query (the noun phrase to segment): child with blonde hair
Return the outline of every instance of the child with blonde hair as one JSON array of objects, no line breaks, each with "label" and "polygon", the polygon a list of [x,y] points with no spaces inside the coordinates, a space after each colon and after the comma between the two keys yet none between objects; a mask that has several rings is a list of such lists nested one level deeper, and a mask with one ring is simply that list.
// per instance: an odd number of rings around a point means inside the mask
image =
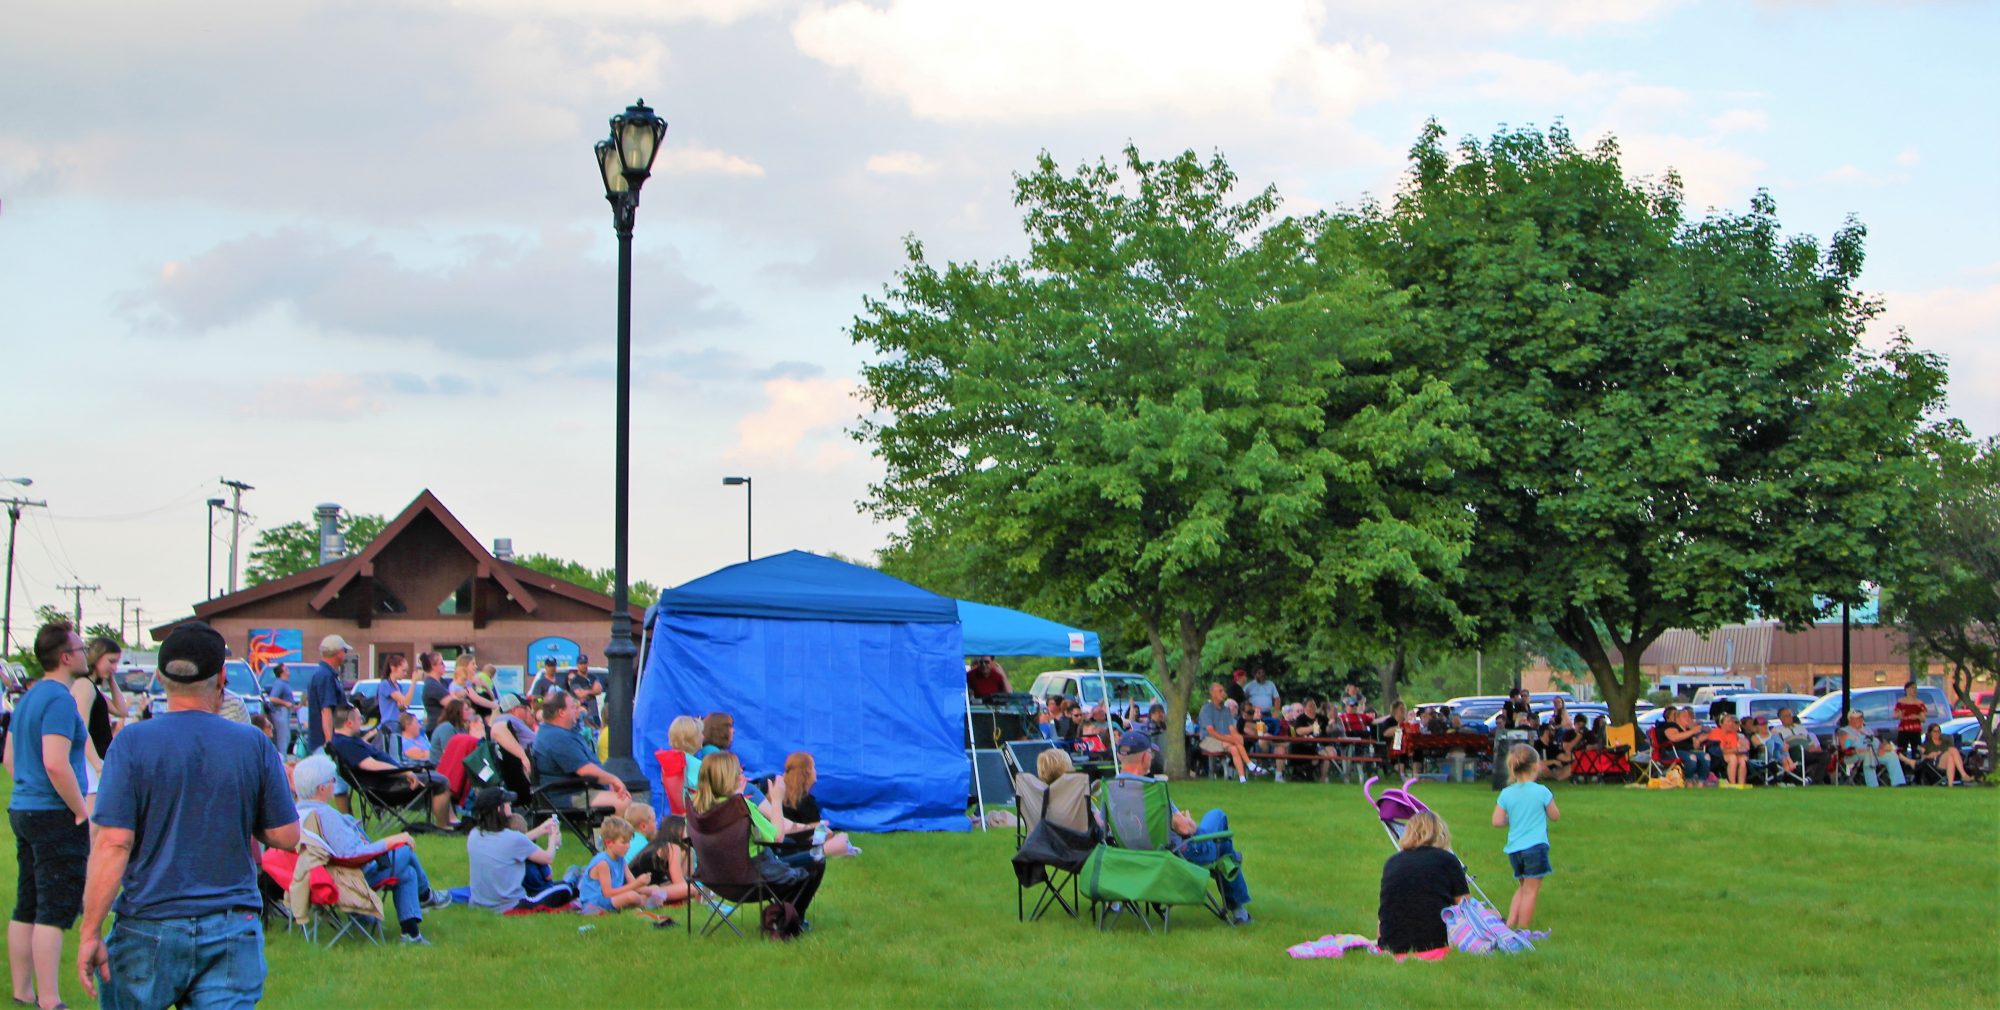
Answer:
[{"label": "child with blonde hair", "polygon": [[1530,928],[1542,880],[1553,872],[1549,855],[1548,824],[1559,819],[1560,813],[1551,792],[1537,781],[1542,768],[1541,758],[1532,746],[1516,744],[1505,757],[1511,783],[1499,793],[1492,819],[1492,826],[1509,830],[1505,848],[1513,873],[1519,884],[1511,902],[1506,924],[1514,930]]},{"label": "child with blonde hair", "polygon": [[614,816],[606,819],[599,828],[601,851],[588,863],[582,876],[578,900],[584,914],[604,914],[644,905],[653,897],[649,892],[651,874],[627,874],[625,858],[634,836],[633,826],[623,818]]}]

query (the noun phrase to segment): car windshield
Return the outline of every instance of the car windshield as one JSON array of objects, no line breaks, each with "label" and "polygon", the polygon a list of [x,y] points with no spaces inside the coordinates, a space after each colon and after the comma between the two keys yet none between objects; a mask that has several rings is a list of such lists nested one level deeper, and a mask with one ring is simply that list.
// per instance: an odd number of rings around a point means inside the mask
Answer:
[{"label": "car windshield", "polygon": [[1140,678],[1130,677],[1078,675],[1080,700],[1087,704],[1095,704],[1103,700],[1104,692],[1108,687],[1112,701],[1112,708],[1119,710],[1131,702],[1149,706],[1155,697],[1148,682]]},{"label": "car windshield", "polygon": [[255,696],[259,693],[254,676],[247,663],[230,662],[225,664],[226,687],[234,694]]},{"label": "car windshield", "polygon": [[1841,708],[1841,695],[1836,692],[1821,697],[1798,714],[1801,721],[1830,722],[1838,716]]}]

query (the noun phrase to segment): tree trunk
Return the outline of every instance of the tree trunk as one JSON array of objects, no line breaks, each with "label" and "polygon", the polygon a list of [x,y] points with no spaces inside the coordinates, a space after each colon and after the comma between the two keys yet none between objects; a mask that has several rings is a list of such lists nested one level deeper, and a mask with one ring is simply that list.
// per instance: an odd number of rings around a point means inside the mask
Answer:
[{"label": "tree trunk", "polygon": [[1643,692],[1645,680],[1641,664],[1644,651],[1663,632],[1649,631],[1640,633],[1634,641],[1620,646],[1622,670],[1613,667],[1608,649],[1595,624],[1580,612],[1572,611],[1562,622],[1554,627],[1557,637],[1584,659],[1609,711],[1609,724],[1617,727],[1635,723],[1636,702]]},{"label": "tree trunk", "polygon": [[1400,637],[1395,647],[1391,662],[1384,668],[1381,677],[1381,692],[1380,711],[1386,716],[1400,697],[1399,686],[1403,679],[1406,662],[1406,648]]},{"label": "tree trunk", "polygon": [[1158,617],[1148,614],[1143,619],[1155,666],[1156,677],[1165,695],[1169,730],[1162,744],[1165,764],[1171,776],[1185,775],[1188,767],[1184,732],[1179,731],[1185,724],[1189,712],[1192,682],[1184,680],[1177,669],[1169,664],[1168,650],[1164,641]]}]

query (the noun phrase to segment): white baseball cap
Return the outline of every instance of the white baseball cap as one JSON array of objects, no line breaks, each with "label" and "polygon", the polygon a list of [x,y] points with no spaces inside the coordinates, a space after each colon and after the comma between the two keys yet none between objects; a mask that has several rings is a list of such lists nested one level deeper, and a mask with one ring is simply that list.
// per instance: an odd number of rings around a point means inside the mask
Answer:
[{"label": "white baseball cap", "polygon": [[321,655],[327,655],[340,651],[351,651],[351,647],[339,634],[331,634],[324,637],[321,641],[319,649]]}]

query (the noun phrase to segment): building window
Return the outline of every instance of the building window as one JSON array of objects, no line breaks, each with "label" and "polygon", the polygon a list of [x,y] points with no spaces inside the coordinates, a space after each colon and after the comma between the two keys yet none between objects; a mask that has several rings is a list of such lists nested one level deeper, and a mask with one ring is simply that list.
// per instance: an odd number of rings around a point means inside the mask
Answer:
[{"label": "building window", "polygon": [[1874,671],[1874,679],[1875,683],[1880,684],[1886,683],[1887,679],[1886,671],[1880,670]]}]

